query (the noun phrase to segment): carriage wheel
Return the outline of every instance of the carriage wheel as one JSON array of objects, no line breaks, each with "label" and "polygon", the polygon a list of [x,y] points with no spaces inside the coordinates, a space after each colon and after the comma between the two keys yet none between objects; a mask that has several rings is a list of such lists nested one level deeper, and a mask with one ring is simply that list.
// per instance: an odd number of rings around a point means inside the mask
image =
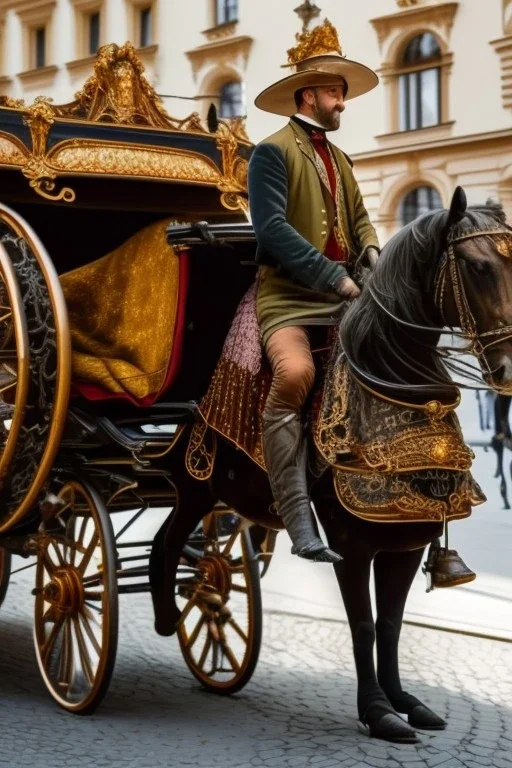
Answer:
[{"label": "carriage wheel", "polygon": [[107,690],[115,663],[118,621],[118,599],[116,575],[116,554],[112,524],[99,495],[88,483],[73,480],[66,483],[58,494],[61,506],[55,505],[58,511],[38,534],[39,548],[36,572],[34,637],[36,654],[41,674],[51,696],[66,710],[81,714],[89,714],[97,707]]},{"label": "carriage wheel", "polygon": [[9,582],[11,566],[11,554],[2,548],[0,548],[0,606],[1,606],[5,598]]},{"label": "carriage wheel", "polygon": [[29,363],[28,336],[21,296],[14,269],[4,248],[0,242],[0,483],[8,472],[23,423],[29,387]]},{"label": "carriage wheel", "polygon": [[231,510],[216,510],[205,518],[202,529],[193,534],[184,550],[177,581],[178,605],[182,611],[178,631],[180,646],[187,665],[196,678],[207,688],[220,694],[232,694],[244,687],[254,672],[260,652],[262,632],[262,609],[258,560],[254,552],[247,524]]}]

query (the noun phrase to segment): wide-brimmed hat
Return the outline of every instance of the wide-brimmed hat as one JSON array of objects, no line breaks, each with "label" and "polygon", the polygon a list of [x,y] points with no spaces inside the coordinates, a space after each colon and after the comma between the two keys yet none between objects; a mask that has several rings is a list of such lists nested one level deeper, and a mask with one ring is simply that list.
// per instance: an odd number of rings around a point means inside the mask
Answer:
[{"label": "wide-brimmed hat", "polygon": [[266,88],[255,98],[255,105],[265,111],[286,116],[296,113],[296,106],[294,96],[297,91],[307,87],[331,86],[341,84],[346,88],[345,100],[352,99],[373,89],[378,83],[378,76],[374,71],[364,65],[346,58],[343,54],[336,29],[326,18],[323,23],[312,30],[297,34],[297,46],[288,50],[288,67],[295,67],[295,72]]}]

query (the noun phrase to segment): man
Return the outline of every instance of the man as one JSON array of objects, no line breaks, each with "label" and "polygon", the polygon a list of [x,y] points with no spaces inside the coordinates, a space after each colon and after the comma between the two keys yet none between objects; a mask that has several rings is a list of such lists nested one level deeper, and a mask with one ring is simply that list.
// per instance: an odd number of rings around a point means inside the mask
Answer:
[{"label": "man", "polygon": [[296,72],[268,88],[257,97],[255,104],[263,110],[291,117],[288,125],[259,144],[254,150],[249,167],[249,202],[258,246],[257,257],[260,267],[257,301],[258,322],[273,378],[263,417],[263,447],[267,469],[275,501],[293,544],[292,552],[312,561],[337,562],[342,558],[324,544],[318,535],[310,504],[306,479],[306,447],[303,434],[302,409],[313,384],[315,370],[307,328],[338,323],[343,303],[358,296],[360,291],[349,275],[348,269],[360,255],[373,267],[379,255],[378,240],[365,208],[347,156],[328,141],[326,133],[338,129],[346,101],[372,89],[379,82],[376,74],[366,67],[343,57],[336,30],[327,20],[320,26],[297,37],[299,44],[288,52],[290,64],[296,65]]}]

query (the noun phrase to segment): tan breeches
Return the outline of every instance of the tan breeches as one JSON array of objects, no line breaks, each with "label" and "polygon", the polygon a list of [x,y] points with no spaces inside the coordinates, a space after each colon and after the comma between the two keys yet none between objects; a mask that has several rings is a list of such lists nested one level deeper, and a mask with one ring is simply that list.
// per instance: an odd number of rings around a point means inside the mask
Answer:
[{"label": "tan breeches", "polygon": [[271,386],[265,407],[265,412],[280,410],[292,411],[300,414],[314,382],[315,370],[308,333],[304,327],[290,326],[275,331],[268,339],[265,350],[271,366],[273,376]]}]

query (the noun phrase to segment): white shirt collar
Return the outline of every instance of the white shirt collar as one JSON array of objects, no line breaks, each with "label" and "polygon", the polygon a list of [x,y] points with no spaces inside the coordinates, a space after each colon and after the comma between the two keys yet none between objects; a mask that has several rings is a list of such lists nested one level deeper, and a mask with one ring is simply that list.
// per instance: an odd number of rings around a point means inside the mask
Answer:
[{"label": "white shirt collar", "polygon": [[323,126],[313,119],[301,113],[297,113],[293,116],[296,117],[296,118],[314,126],[321,129],[322,131],[326,130],[324,126]]}]

